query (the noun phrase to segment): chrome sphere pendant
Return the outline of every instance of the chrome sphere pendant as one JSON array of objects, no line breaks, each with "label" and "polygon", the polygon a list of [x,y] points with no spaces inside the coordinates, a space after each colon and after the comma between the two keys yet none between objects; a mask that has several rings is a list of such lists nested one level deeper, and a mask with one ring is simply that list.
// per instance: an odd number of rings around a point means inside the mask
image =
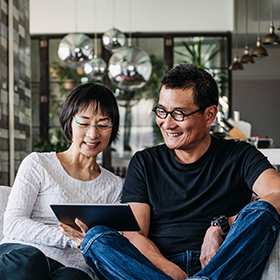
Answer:
[{"label": "chrome sphere pendant", "polygon": [[90,62],[85,64],[84,69],[85,74],[91,79],[96,80],[102,80],[102,79],[106,73],[107,64],[106,63],[102,58],[97,58],[99,57],[95,56],[94,57]]},{"label": "chrome sphere pendant", "polygon": [[121,47],[123,47],[125,44],[126,38],[124,34],[119,30],[115,28],[112,28],[104,33],[102,37],[102,41],[104,48],[112,52],[115,51]]},{"label": "chrome sphere pendant", "polygon": [[129,91],[133,91],[137,90],[141,88],[146,84],[150,77],[152,71],[152,67],[149,55],[141,49],[137,47],[123,47],[118,50],[114,52],[109,61],[108,71],[109,77],[114,84],[119,88]]},{"label": "chrome sphere pendant", "polygon": [[94,47],[92,42],[90,38],[84,34],[80,33],[71,33],[62,38],[59,44],[58,51],[58,55],[61,61],[67,66],[74,69],[81,68],[94,57]]}]

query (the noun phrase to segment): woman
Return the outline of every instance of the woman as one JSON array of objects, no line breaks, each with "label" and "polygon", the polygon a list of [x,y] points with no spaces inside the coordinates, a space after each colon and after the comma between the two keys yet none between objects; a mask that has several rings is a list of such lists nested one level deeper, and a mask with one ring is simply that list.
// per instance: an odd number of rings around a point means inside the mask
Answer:
[{"label": "woman", "polygon": [[69,149],[61,153],[32,153],[23,160],[18,171],[11,193],[4,217],[4,238],[0,247],[0,271],[1,279],[37,280],[42,279],[77,279],[81,280],[93,278],[93,275],[85,263],[81,253],[72,241],[61,233],[58,222],[49,205],[51,203],[119,203],[122,189],[122,180],[98,164],[96,160],[98,154],[102,152],[108,145],[117,140],[119,124],[119,111],[114,95],[106,87],[96,84],[84,84],[73,90],[67,98],[63,106],[60,118],[61,127],[66,138],[71,144]]}]

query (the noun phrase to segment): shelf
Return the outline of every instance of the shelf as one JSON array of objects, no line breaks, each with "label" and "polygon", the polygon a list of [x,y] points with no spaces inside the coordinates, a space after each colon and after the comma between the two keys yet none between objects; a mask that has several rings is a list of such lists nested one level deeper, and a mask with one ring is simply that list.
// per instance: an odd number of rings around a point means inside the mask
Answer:
[{"label": "shelf", "polygon": [[271,163],[273,165],[280,165],[280,148],[266,148],[264,149],[259,149],[259,151],[261,151],[268,159]]}]

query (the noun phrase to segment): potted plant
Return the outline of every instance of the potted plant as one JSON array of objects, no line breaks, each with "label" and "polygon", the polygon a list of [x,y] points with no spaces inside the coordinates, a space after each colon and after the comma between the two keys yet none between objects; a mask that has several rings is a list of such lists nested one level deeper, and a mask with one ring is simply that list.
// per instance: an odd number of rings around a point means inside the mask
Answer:
[{"label": "potted plant", "polygon": [[51,66],[50,69],[51,76],[59,81],[61,81],[63,85],[66,90],[70,90],[74,87],[75,83],[80,82],[81,78],[84,76],[83,72],[77,71],[77,70],[66,66],[62,66],[58,61],[54,61]]},{"label": "potted plant", "polygon": [[[211,43],[208,44],[207,49],[203,50],[203,37],[193,37],[195,38],[190,38],[188,42],[184,41],[183,40],[182,44],[184,48],[182,51],[174,51],[177,56],[175,59],[180,63],[187,63],[194,64],[201,68],[206,70],[213,76],[217,83],[219,88],[220,99],[223,103],[227,103],[226,92],[228,84],[228,80],[227,67],[217,66],[217,62],[213,59],[217,58],[221,51],[221,49],[217,46],[217,42],[214,38]],[[219,110],[226,118],[228,115],[228,106],[219,106]]]},{"label": "potted plant", "polygon": [[188,42],[183,41],[182,44],[185,48],[184,52],[182,51],[174,51],[178,56],[177,58],[179,62],[184,63],[189,63],[194,64],[201,68],[206,70],[211,73],[214,78],[217,82],[219,86],[220,90],[220,95],[222,96],[225,89],[225,85],[227,82],[227,76],[226,72],[228,67],[213,66],[209,67],[211,60],[215,59],[221,51],[217,46],[217,43],[215,39],[210,43],[205,51],[202,50],[203,42],[203,38],[199,37],[194,39],[191,38]]}]

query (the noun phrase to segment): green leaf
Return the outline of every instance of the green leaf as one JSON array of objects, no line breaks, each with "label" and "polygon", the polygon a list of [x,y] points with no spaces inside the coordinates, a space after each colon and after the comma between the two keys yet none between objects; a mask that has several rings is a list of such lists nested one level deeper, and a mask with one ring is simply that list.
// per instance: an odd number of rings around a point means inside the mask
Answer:
[{"label": "green leaf", "polygon": [[195,56],[194,50],[191,50],[187,43],[183,41],[182,43],[190,54],[192,58]]},{"label": "green leaf", "polygon": [[174,50],[176,51],[173,51],[179,55],[190,58],[191,60],[192,58],[193,57],[185,53],[178,51]]},{"label": "green leaf", "polygon": [[209,61],[217,55],[220,51],[221,50],[217,50],[209,56],[208,61]]}]

